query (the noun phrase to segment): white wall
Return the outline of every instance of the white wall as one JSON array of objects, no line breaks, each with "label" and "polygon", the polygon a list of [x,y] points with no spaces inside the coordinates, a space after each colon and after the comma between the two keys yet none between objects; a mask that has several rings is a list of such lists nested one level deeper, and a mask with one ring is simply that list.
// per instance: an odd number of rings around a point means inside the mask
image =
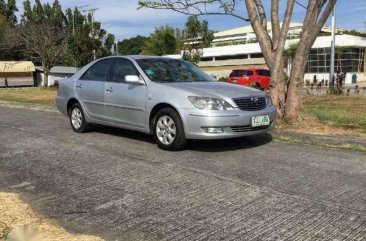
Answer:
[{"label": "white wall", "polygon": [[73,75],[74,74],[64,74],[50,73],[48,77],[48,85],[51,86],[55,84],[55,81],[58,81],[69,77]]},{"label": "white wall", "polygon": [[[34,81],[33,77],[7,77],[8,85],[9,87],[20,86],[34,86]],[[5,79],[4,77],[0,77],[0,87],[4,87],[5,85]]]}]

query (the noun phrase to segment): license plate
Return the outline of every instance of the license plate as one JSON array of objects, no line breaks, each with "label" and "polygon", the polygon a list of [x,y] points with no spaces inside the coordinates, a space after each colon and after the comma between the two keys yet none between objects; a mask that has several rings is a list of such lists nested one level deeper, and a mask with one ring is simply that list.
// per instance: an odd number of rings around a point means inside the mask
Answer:
[{"label": "license plate", "polygon": [[252,117],[252,127],[255,127],[266,126],[270,125],[270,119],[268,115],[264,115],[266,116],[260,116]]}]

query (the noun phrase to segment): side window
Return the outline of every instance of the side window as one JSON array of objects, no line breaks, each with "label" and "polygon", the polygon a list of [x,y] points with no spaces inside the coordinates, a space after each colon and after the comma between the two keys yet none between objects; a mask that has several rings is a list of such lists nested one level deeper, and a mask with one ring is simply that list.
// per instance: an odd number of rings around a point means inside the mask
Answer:
[{"label": "side window", "polygon": [[266,76],[270,77],[271,75],[269,70],[256,70],[256,73],[261,76]]},{"label": "side window", "polygon": [[83,80],[106,81],[107,80],[108,74],[110,69],[112,65],[114,60],[112,59],[105,59],[99,61],[93,65],[84,73],[80,79]]},{"label": "side window", "polygon": [[124,59],[120,58],[116,60],[114,68],[112,75],[112,82],[116,82],[123,83],[125,82],[125,76],[128,75],[135,75],[139,76],[139,73],[135,67],[132,62],[126,59]]},{"label": "side window", "polygon": [[253,75],[253,71],[250,70],[246,71],[245,77],[246,76],[252,76]]}]

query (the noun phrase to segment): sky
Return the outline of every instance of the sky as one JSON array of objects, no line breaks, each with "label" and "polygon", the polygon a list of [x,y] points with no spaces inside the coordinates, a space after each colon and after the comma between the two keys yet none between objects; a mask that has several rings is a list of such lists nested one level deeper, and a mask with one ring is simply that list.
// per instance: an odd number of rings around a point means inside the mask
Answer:
[{"label": "sky", "polygon": [[[103,27],[109,32],[115,35],[117,40],[121,40],[139,35],[147,36],[154,31],[155,27],[163,25],[168,25],[174,27],[183,28],[186,20],[187,16],[175,12],[170,10],[165,10],[143,9],[137,10],[137,4],[138,0],[59,0],[64,10],[69,7],[73,8],[77,6],[89,5],[90,6],[82,9],[94,8],[98,8],[95,13],[95,20],[101,22]],[[366,0],[338,0],[337,5],[337,26],[349,29],[354,29],[366,32]],[[214,16],[203,16],[199,18],[208,20],[210,29],[218,31],[233,28],[240,27],[250,24],[239,19],[229,16]],[[292,22],[303,22],[305,9],[296,3],[295,7]],[[236,13],[244,17],[247,17],[244,1],[236,8]],[[270,0],[262,0],[269,17]],[[279,14],[283,14],[287,0],[280,0],[281,5]],[[23,0],[17,0],[20,15],[23,10]],[[305,6],[309,0],[296,0]],[[41,0],[42,3],[49,2],[53,2],[53,0]],[[330,20],[326,23],[330,26]],[[32,4],[35,1],[31,0]]]}]

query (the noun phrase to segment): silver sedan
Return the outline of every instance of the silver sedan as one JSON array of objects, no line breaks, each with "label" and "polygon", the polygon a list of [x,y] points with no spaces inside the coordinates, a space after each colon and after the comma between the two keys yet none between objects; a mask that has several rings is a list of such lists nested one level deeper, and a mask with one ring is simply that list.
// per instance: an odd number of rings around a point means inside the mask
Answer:
[{"label": "silver sedan", "polygon": [[269,97],[262,91],[247,87],[218,82],[195,66],[182,60],[160,57],[134,56],[119,56],[105,58],[94,61],[83,68],[73,76],[60,82],[56,99],[58,110],[70,118],[71,126],[75,132],[81,133],[86,131],[94,124],[108,125],[152,134],[159,147],[168,150],[181,150],[186,144],[188,139],[218,139],[239,137],[267,132],[273,128],[276,115],[275,109],[272,105]]}]

